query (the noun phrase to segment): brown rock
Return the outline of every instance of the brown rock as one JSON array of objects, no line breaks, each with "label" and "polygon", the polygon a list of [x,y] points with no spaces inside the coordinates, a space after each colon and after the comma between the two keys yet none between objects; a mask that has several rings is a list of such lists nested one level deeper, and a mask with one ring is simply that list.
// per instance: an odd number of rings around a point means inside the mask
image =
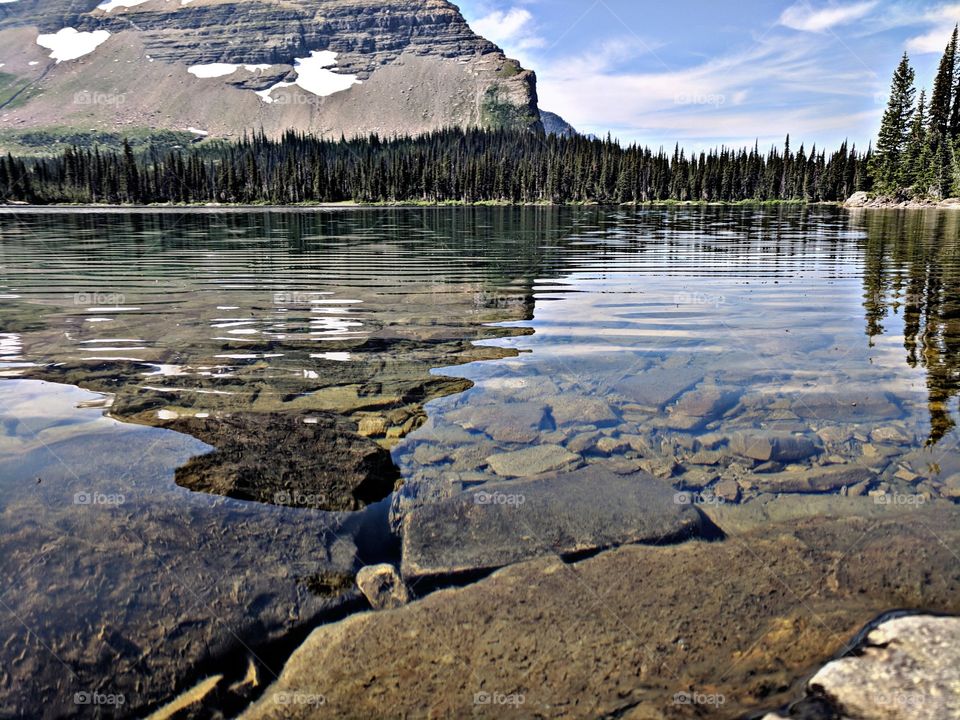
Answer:
[{"label": "brown rock", "polygon": [[359,588],[375,610],[391,609],[403,606],[410,601],[409,592],[403,580],[394,566],[385,563],[361,568],[356,577],[356,581]]}]

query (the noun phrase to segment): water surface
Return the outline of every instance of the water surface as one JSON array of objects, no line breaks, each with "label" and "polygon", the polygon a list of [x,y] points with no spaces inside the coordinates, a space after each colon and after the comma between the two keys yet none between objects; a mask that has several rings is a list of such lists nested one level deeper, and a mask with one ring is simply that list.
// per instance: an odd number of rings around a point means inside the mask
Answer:
[{"label": "water surface", "polygon": [[[499,479],[489,457],[539,444],[562,449],[565,467],[607,465],[626,473],[641,468],[704,502],[746,502],[818,477],[818,492],[926,499],[960,495],[957,417],[960,380],[960,224],[955,214],[930,212],[849,214],[836,208],[658,208],[654,209],[414,209],[330,211],[11,212],[0,213],[0,568],[9,581],[0,597],[0,713],[21,713],[41,696],[51,715],[83,712],[73,693],[122,692],[129,711],[155,704],[211,658],[237,655],[323,615],[357,566],[395,554],[395,546],[377,528],[415,507]],[[303,440],[295,428],[321,426],[332,417],[338,429],[360,429],[395,467],[397,492],[392,477],[376,496],[320,497],[304,470],[329,453],[330,432]],[[768,459],[733,440],[772,434],[809,440],[809,453]],[[281,484],[250,488],[239,475],[267,476],[283,466]],[[196,463],[219,442],[233,443],[230,458]],[[253,433],[263,435],[256,454],[242,452]]]}]

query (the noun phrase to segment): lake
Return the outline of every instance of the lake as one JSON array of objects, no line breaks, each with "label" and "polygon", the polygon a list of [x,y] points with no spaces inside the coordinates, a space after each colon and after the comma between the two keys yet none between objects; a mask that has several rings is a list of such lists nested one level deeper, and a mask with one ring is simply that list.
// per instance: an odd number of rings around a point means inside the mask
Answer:
[{"label": "lake", "polygon": [[[409,513],[491,484],[563,472],[646,473],[703,510],[801,494],[873,498],[877,504],[951,503],[960,496],[960,215],[949,212],[845,211],[834,207],[680,206],[655,208],[423,208],[306,210],[0,210],[0,572],[0,715],[85,715],[93,697],[112,697],[109,713],[139,716],[215,669],[242,677],[251,661],[268,681],[309,628],[366,607],[352,580],[358,566],[401,558],[398,536]],[[258,691],[239,682],[230,702],[241,703]]]}]

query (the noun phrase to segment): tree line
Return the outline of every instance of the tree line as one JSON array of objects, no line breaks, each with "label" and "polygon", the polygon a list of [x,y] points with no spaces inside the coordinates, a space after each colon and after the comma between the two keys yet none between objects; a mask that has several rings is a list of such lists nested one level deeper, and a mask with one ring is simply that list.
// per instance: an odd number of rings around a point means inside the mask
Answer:
[{"label": "tree line", "polygon": [[960,194],[960,59],[958,55],[958,30],[956,26],[938,67],[930,95],[923,88],[917,99],[915,83],[915,74],[906,51],[893,75],[889,98],[881,123],[876,149],[872,155],[869,170],[876,193],[899,198],[939,198]]},{"label": "tree line", "polygon": [[446,129],[415,137],[383,139],[376,136],[334,141],[291,131],[274,140],[259,133],[231,143],[135,153],[126,141],[120,152],[74,147],[53,158],[0,158],[0,200],[38,203],[263,203],[276,204],[353,201],[364,203],[390,202],[629,203],[656,201],[841,201],[857,190],[870,190],[868,170],[871,156],[845,144],[835,151],[791,149],[788,136],[784,147],[721,149],[688,154],[682,149],[652,151],[636,144],[625,147],[611,139],[547,135],[512,129]]}]

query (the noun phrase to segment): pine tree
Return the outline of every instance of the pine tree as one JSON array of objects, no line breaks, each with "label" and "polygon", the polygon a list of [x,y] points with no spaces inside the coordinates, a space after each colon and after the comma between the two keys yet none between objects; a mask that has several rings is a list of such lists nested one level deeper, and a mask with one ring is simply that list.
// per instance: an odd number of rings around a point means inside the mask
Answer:
[{"label": "pine tree", "polygon": [[930,102],[926,159],[928,165],[925,172],[930,181],[930,193],[936,197],[943,197],[952,189],[954,173],[954,157],[950,134],[950,125],[953,96],[955,85],[956,57],[959,30],[955,28],[941,60],[935,80]]},{"label": "pine tree", "polygon": [[925,172],[921,162],[927,138],[926,91],[921,90],[915,113],[911,124],[909,137],[903,162],[902,183],[904,187],[918,189],[919,181]]},{"label": "pine tree", "polygon": [[896,194],[904,184],[903,160],[910,135],[910,121],[914,111],[915,75],[905,52],[893,76],[888,103],[882,121],[871,170],[874,176],[875,189],[882,194]]}]

